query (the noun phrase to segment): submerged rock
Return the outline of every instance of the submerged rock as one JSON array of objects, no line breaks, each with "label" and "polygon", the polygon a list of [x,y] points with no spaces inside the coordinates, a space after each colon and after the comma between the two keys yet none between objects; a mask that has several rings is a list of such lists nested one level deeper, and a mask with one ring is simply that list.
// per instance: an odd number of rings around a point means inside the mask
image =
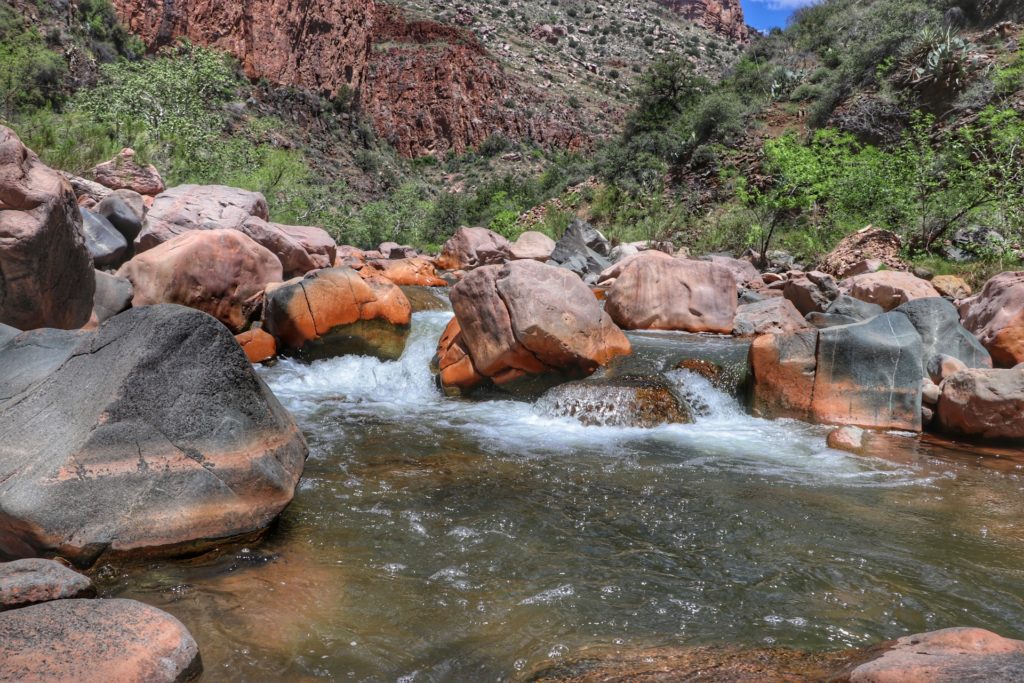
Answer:
[{"label": "submerged rock", "polygon": [[152,683],[171,683],[194,680],[201,674],[202,666],[197,644],[183,624],[166,612],[133,600],[114,599],[110,600],[59,600],[7,612],[0,614],[0,679],[32,681],[73,681],[87,683],[108,683],[118,681],[144,681]]},{"label": "submerged rock", "polygon": [[[91,580],[84,575],[74,571],[56,561],[37,558],[30,558],[0,564],[0,611],[4,611],[55,600],[91,597],[96,594]],[[2,665],[0,665],[0,677],[2,677]]]},{"label": "submerged rock", "polygon": [[163,305],[134,309],[113,318],[93,333],[41,330],[16,336],[0,349],[0,467],[0,556],[17,557],[59,554],[85,566],[107,552],[115,555],[190,550],[265,528],[291,500],[305,461],[306,444],[294,421],[252,369],[232,335],[209,315],[178,306]]},{"label": "submerged rock", "polygon": [[536,404],[536,409],[547,415],[572,417],[586,426],[605,426],[651,428],[659,425],[676,423],[683,424],[693,422],[689,407],[675,393],[667,381],[660,377],[618,377],[620,378],[577,381],[555,387],[546,392]]}]

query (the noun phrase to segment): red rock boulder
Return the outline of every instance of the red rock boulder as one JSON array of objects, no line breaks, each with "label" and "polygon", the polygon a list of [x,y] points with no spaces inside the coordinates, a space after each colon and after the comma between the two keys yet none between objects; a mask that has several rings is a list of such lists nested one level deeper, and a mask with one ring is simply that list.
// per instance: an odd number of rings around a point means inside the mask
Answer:
[{"label": "red rock boulder", "polygon": [[862,301],[879,305],[887,312],[909,301],[922,298],[940,297],[939,292],[927,281],[905,272],[895,271],[879,271],[855,276],[844,280],[839,285],[841,293]]},{"label": "red rock boulder", "polygon": [[310,359],[349,354],[366,354],[388,359],[397,359],[403,353],[411,319],[411,306],[408,299],[397,285],[379,276],[362,277],[358,271],[343,267],[314,271],[301,280],[292,281],[267,291],[264,307],[263,329],[277,339],[281,351]]},{"label": "red rock boulder", "polygon": [[174,683],[198,679],[202,666],[197,644],[183,624],[172,616],[158,609],[133,600],[114,599],[110,600],[60,600],[0,614],[0,679],[30,681],[74,681],[84,683],[104,683],[138,681]]},{"label": "red rock boulder", "polygon": [[269,208],[262,194],[225,186],[213,185],[182,185],[170,189],[157,196],[149,210],[146,227],[136,240],[136,247],[138,252],[154,248],[187,232],[195,230],[228,229],[244,231],[244,225],[252,217],[265,221],[269,220]]},{"label": "red rock boulder", "polygon": [[989,280],[978,295],[967,302],[961,309],[964,326],[976,336],[991,354],[996,365],[1000,367],[1013,367],[1024,361],[1024,271],[1002,273]]},{"label": "red rock boulder", "polygon": [[789,334],[811,330],[811,326],[789,300],[781,297],[771,297],[758,302],[739,306],[735,318],[733,335],[741,337],[752,337],[767,334]]},{"label": "red rock boulder", "polygon": [[235,336],[250,362],[255,363],[260,363],[268,361],[276,357],[277,353],[277,344],[275,338],[260,328],[255,328]]},{"label": "red rock boulder", "polygon": [[516,241],[511,246],[511,258],[518,260],[528,259],[546,262],[554,251],[557,243],[545,234],[535,231],[527,231],[522,233]]},{"label": "red rock boulder", "polygon": [[125,148],[112,159],[96,166],[92,171],[92,176],[96,182],[112,190],[128,189],[143,195],[156,196],[165,190],[165,184],[160,174],[153,165],[140,165],[136,160],[136,152],[129,148]]},{"label": "red rock boulder", "polygon": [[1008,639],[979,628],[949,628],[942,630],[900,638],[878,658],[854,668],[847,678],[852,683],[932,683],[960,681],[1009,681],[1024,680],[1024,641]]},{"label": "red rock boulder", "polygon": [[969,369],[958,372],[942,381],[937,413],[939,424],[943,431],[951,434],[988,439],[1024,439],[1024,368],[1018,369]]},{"label": "red rock boulder", "polygon": [[487,265],[500,264],[511,258],[511,245],[504,237],[488,229],[476,227],[462,227],[444,244],[440,255],[436,260],[437,266],[444,270],[468,270]]},{"label": "red rock boulder", "polygon": [[251,217],[244,222],[239,230],[277,256],[281,262],[285,277],[301,276],[313,270],[332,267],[336,259],[336,244],[327,232],[320,228],[309,226],[291,226],[268,222],[258,217]]},{"label": "red rock boulder", "polygon": [[470,273],[451,290],[451,299],[457,322],[450,325],[439,345],[437,357],[443,384],[448,391],[468,391],[488,379],[498,386],[533,376],[548,376],[555,379],[585,377],[617,356],[631,352],[629,340],[603,311],[588,287],[574,273],[528,259],[497,266],[484,267]]},{"label": "red rock boulder", "polygon": [[0,564],[0,612],[59,599],[69,599],[95,596],[95,590],[90,579],[58,562],[52,560],[37,558],[29,558]]},{"label": "red rock boulder", "polygon": [[381,277],[399,286],[426,286],[431,287],[446,286],[447,282],[438,277],[436,270],[432,261],[426,258],[419,257],[415,258],[370,260],[359,272],[365,277],[373,275]]},{"label": "red rock boulder", "polygon": [[74,193],[62,176],[42,163],[34,153],[27,149],[10,129],[0,126],[0,322],[24,330],[44,327],[74,329],[86,324],[91,316],[95,289],[92,260],[81,233],[82,220]]},{"label": "red rock boulder", "polygon": [[729,269],[709,262],[643,256],[659,252],[644,252],[621,271],[607,295],[606,310],[614,322],[624,329],[678,330],[692,332],[732,333],[737,307],[737,291],[734,277]]},{"label": "red rock boulder", "polygon": [[248,320],[247,300],[265,289],[267,284],[281,281],[283,276],[280,262],[275,255],[240,232],[233,230],[204,230],[187,232],[172,240],[136,256],[119,270],[118,275],[128,279],[132,284],[134,293],[132,306],[137,307],[163,303],[176,303],[209,313],[237,333],[246,327]]}]

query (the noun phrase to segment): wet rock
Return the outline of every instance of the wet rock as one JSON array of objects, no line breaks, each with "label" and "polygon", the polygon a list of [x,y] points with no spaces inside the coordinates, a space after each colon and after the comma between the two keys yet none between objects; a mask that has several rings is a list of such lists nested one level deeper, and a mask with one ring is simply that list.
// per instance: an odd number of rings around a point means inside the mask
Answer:
[{"label": "wet rock", "polygon": [[446,299],[446,290],[441,290],[436,287],[412,286],[401,286],[400,288],[406,296],[410,303],[413,313],[421,311],[451,311],[450,302]]},{"label": "wet rock", "polygon": [[411,319],[411,306],[407,298],[396,285],[378,276],[363,276],[350,268],[332,268],[315,271],[303,278],[267,291],[264,309],[264,329],[278,340],[281,352],[311,359],[349,354],[370,355],[395,361],[403,353]]},{"label": "wet rock", "polygon": [[136,160],[136,152],[129,148],[125,148],[112,159],[94,167],[91,174],[96,182],[112,190],[127,189],[143,195],[155,196],[164,191],[165,185],[161,176],[153,165],[142,166]]},{"label": "wet rock", "polygon": [[134,295],[132,284],[128,279],[97,270],[95,274],[96,290],[93,316],[89,322],[97,325],[130,308]]},{"label": "wet rock", "polygon": [[587,376],[616,356],[630,353],[631,347],[624,334],[602,310],[599,303],[585,284],[569,271],[528,260],[510,262],[504,266],[490,266],[471,272],[451,290],[450,295],[457,322],[449,327],[438,348],[442,385],[464,391],[473,389],[483,377],[500,386],[535,376],[546,376],[556,381]]},{"label": "wet rock", "polygon": [[432,261],[422,257],[385,260],[375,260],[367,261],[360,272],[364,277],[373,274],[381,277],[399,286],[410,286],[431,287],[446,286],[447,282],[438,277],[436,270]]},{"label": "wet rock", "polygon": [[179,306],[160,305],[126,311],[91,333],[42,330],[21,334],[0,350],[0,478],[0,556],[19,557],[58,554],[86,566],[100,556],[193,550],[239,535],[261,531],[290,502],[303,467],[307,447],[295,423],[255,373],[231,334],[211,316]]},{"label": "wet rock", "polygon": [[[93,597],[95,590],[89,578],[55,561],[37,558],[30,558],[0,564],[0,612],[54,600]],[[3,668],[0,663],[0,676]]]},{"label": "wet rock", "polygon": [[95,208],[95,213],[107,219],[115,229],[119,231],[132,250],[134,246],[134,242],[143,229],[147,211],[142,195],[131,190],[117,190],[106,196]]},{"label": "wet rock", "polygon": [[753,400],[753,410],[756,415],[768,418],[788,417],[806,420],[810,418],[817,360],[818,331],[814,330],[794,334],[778,335],[762,335],[755,339],[750,350],[750,364],[754,381]]},{"label": "wet rock", "polygon": [[1024,271],[1018,272],[1005,272],[995,276],[986,283],[979,295],[967,301],[961,308],[964,326],[976,336],[990,353],[996,366],[1010,368],[1024,361]]},{"label": "wet rock", "polygon": [[882,271],[856,276],[844,280],[839,284],[842,293],[863,301],[877,304],[887,311],[891,310],[909,301],[922,298],[939,297],[940,295],[930,283],[909,273],[894,271]]},{"label": "wet rock", "polygon": [[198,679],[202,669],[198,646],[183,624],[165,612],[132,600],[115,599],[111,600],[59,600],[0,614],[0,678],[30,681],[74,681],[103,683],[113,681],[139,681],[173,683]]},{"label": "wet rock", "polygon": [[783,296],[793,304],[803,317],[810,313],[826,311],[834,300],[839,296],[839,291],[833,278],[825,273],[813,272],[794,275],[783,284]]},{"label": "wet rock", "polygon": [[526,231],[520,235],[516,242],[511,245],[511,258],[516,259],[529,259],[547,262],[550,258],[556,247],[555,241],[543,233],[532,231]]},{"label": "wet rock", "polygon": [[154,248],[137,255],[119,270],[118,275],[128,279],[134,288],[133,308],[163,303],[176,303],[209,313],[237,334],[248,325],[246,302],[265,288],[268,283],[282,281],[281,263],[275,255],[237,230],[194,230],[185,233]]},{"label": "wet rock", "polygon": [[779,297],[772,297],[756,303],[742,305],[737,309],[733,334],[740,337],[750,337],[765,334],[785,334],[808,330],[811,327],[789,300]]},{"label": "wet rock", "polygon": [[88,251],[96,267],[118,267],[125,260],[129,246],[123,235],[104,217],[84,209],[80,209],[82,220],[82,234]]},{"label": "wet rock", "polygon": [[989,683],[1007,683],[1024,679],[1024,641],[1006,639],[986,630],[975,628],[951,628],[900,638],[880,657],[853,669],[849,676],[850,683],[949,683],[965,681],[985,681]]},{"label": "wet rock", "polygon": [[819,334],[816,371],[811,409],[816,422],[884,429],[921,430],[921,381],[925,373],[921,337],[905,315],[890,313],[856,324],[821,330]]},{"label": "wet rock", "polygon": [[846,426],[837,428],[830,432],[827,438],[827,444],[829,448],[859,454],[864,451],[865,431],[856,427]]},{"label": "wet rock", "polygon": [[960,324],[959,315],[955,307],[945,299],[936,298],[914,300],[900,306],[893,312],[906,316],[921,337],[922,344],[923,374],[928,376],[931,359],[938,355],[956,358],[970,368],[992,368],[992,361],[990,355],[974,336]]},{"label": "wet rock", "polygon": [[1024,369],[968,369],[955,374],[943,381],[941,385],[941,396],[938,403],[937,418],[942,431],[952,434],[987,439],[1024,439]]},{"label": "wet rock", "polygon": [[44,165],[34,153],[27,149],[10,129],[0,126],[0,322],[24,330],[46,327],[73,329],[86,324],[92,312],[95,286],[92,261],[81,234],[82,220],[73,190],[60,174]]},{"label": "wet rock", "polygon": [[610,266],[611,245],[603,235],[587,222],[576,218],[570,224],[561,238],[559,239],[548,263],[570,270],[578,275],[590,284],[594,284],[598,275]]},{"label": "wet rock", "polygon": [[612,379],[588,380],[566,383],[551,389],[543,395],[536,405],[543,414],[574,418],[585,426],[607,426],[648,428],[675,423],[684,424],[692,422],[689,408],[673,391],[667,382],[659,377],[622,377]]},{"label": "wet rock", "polygon": [[950,275],[942,275],[933,278],[931,281],[932,286],[938,291],[941,296],[956,300],[966,299],[972,295],[972,288],[961,278]]},{"label": "wet rock", "polygon": [[859,264],[867,260],[875,260],[884,264],[886,268],[896,271],[906,271],[908,267],[901,257],[902,243],[899,237],[894,233],[869,226],[843,239],[823,260],[817,269],[840,279],[848,278],[858,273],[853,272]]},{"label": "wet rock", "polygon": [[728,334],[732,332],[737,306],[736,285],[732,273],[726,268],[707,262],[643,257],[642,255],[622,270],[607,295],[606,311],[621,328],[634,330],[643,329],[672,330]]},{"label": "wet rock", "polygon": [[274,359],[277,354],[277,344],[275,338],[260,328],[255,328],[235,336],[248,360],[253,363],[261,363]]},{"label": "wet rock", "polygon": [[511,258],[511,246],[504,237],[488,229],[477,227],[462,227],[443,245],[441,253],[435,261],[438,268],[446,270],[469,270],[488,265],[500,264]]}]

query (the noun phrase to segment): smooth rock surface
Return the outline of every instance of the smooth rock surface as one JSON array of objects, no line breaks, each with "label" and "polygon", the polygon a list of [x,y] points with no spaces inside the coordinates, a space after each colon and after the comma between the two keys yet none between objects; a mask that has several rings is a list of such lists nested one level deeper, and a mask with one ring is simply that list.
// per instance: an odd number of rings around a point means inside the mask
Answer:
[{"label": "smooth rock surface", "polygon": [[987,282],[978,296],[971,299],[961,308],[964,326],[976,336],[991,354],[996,366],[1010,368],[1024,361],[1024,271],[1000,273]]},{"label": "smooth rock surface", "polygon": [[443,246],[440,254],[436,260],[437,267],[446,270],[469,270],[487,265],[501,264],[511,257],[511,246],[505,238],[485,228],[475,227],[461,227]]},{"label": "smooth rock surface", "polygon": [[772,297],[759,302],[739,306],[735,318],[733,335],[741,337],[750,337],[765,334],[785,334],[794,333],[811,329],[809,324],[789,300],[779,297]]},{"label": "smooth rock surface", "polygon": [[863,301],[876,304],[889,311],[909,301],[922,298],[939,297],[940,295],[930,283],[909,273],[896,271],[881,271],[856,276],[843,280],[839,285],[842,293]]},{"label": "smooth rock surface", "polygon": [[[95,595],[95,590],[89,578],[53,560],[37,558],[28,558],[0,564],[0,611],[19,608],[31,605],[55,600],[91,597]],[[4,666],[0,662],[0,677]]]},{"label": "smooth rock surface", "polygon": [[125,260],[129,246],[124,236],[104,217],[87,210],[79,208],[82,218],[82,234],[88,251],[96,267],[117,267]]},{"label": "smooth rock surface", "polygon": [[795,334],[779,335],[761,335],[753,341],[749,355],[754,384],[753,395],[753,413],[761,417],[772,418],[787,417],[806,420],[810,419],[817,363],[818,330],[812,330]]},{"label": "smooth rock surface", "polygon": [[156,196],[165,190],[165,184],[158,170],[152,164],[143,166],[136,161],[136,152],[129,148],[125,148],[112,159],[93,168],[92,175],[96,182],[112,190],[126,189],[134,191],[142,195]]},{"label": "smooth rock surface", "polygon": [[89,323],[97,325],[130,308],[134,297],[133,287],[129,279],[97,270],[95,274],[96,290],[93,315]]},{"label": "smooth rock surface", "polygon": [[986,439],[1024,439],[1024,369],[969,369],[955,374],[943,381],[941,385],[942,393],[938,403],[937,417],[942,430],[948,433]]},{"label": "smooth rock surface", "polygon": [[549,260],[556,247],[555,241],[546,235],[536,231],[524,231],[511,246],[511,255],[513,259],[529,259],[544,262]]}]

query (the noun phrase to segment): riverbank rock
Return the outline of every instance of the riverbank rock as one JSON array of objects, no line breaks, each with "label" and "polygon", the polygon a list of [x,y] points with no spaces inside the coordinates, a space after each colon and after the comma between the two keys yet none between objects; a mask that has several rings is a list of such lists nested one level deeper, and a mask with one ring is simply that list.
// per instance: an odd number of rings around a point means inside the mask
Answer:
[{"label": "riverbank rock", "polygon": [[580,219],[574,219],[558,241],[547,264],[564,268],[576,273],[588,284],[594,284],[599,274],[610,266],[611,245],[605,237],[589,223]]},{"label": "riverbank rock", "polygon": [[971,296],[972,290],[969,284],[959,277],[950,275],[941,275],[934,277],[931,281],[932,285],[940,295],[954,301],[966,299]]},{"label": "riverbank rock", "polygon": [[0,491],[0,556],[21,557],[58,554],[86,567],[101,556],[190,551],[230,538],[263,530],[290,501],[303,468],[307,445],[293,420],[253,370],[235,339],[219,322],[204,313],[170,304],[130,310],[113,318],[93,333],[42,330],[20,334],[0,350]]},{"label": "riverbank rock", "polygon": [[938,421],[943,431],[952,434],[987,439],[1024,439],[1024,368],[1014,369],[968,369],[957,373],[942,381],[937,411]]},{"label": "riverbank rock", "polygon": [[556,248],[556,242],[545,234],[535,231],[527,231],[522,233],[516,241],[511,246],[511,258],[519,260],[527,259],[547,262]]},{"label": "riverbank rock", "polygon": [[879,267],[865,268],[864,261],[875,261],[892,271],[906,271],[910,267],[901,259],[902,243],[899,237],[894,233],[869,226],[846,237],[824,258],[816,269],[841,279],[860,274],[877,271]]},{"label": "riverbank rock", "polygon": [[733,330],[737,305],[736,284],[732,274],[727,268],[707,262],[667,258],[649,258],[641,254],[619,273],[607,295],[606,310],[614,322],[624,329],[637,330],[649,329],[730,334]]},{"label": "riverbank rock", "polygon": [[[55,600],[91,597],[95,596],[95,589],[89,578],[53,560],[37,558],[29,558],[0,564],[0,612]],[[0,676],[2,676],[2,664],[0,664]]]},{"label": "riverbank rock", "polygon": [[805,316],[811,313],[826,311],[839,295],[839,289],[832,277],[824,273],[812,271],[808,273],[793,274],[783,284],[783,296],[793,304],[800,314]]},{"label": "riverbank rock", "polygon": [[248,322],[247,301],[271,283],[281,281],[283,277],[280,261],[275,255],[240,232],[233,230],[197,230],[187,232],[166,243],[137,255],[119,270],[118,275],[129,280],[134,288],[133,304],[134,308],[162,303],[175,303],[209,313],[234,332],[243,330]]},{"label": "riverbank rock", "polygon": [[536,406],[543,414],[558,417],[572,417],[585,426],[604,426],[650,428],[666,424],[685,424],[693,422],[689,408],[673,391],[667,382],[661,377],[619,377],[610,379],[574,381],[552,388],[539,399]]},{"label": "riverbank rock", "polygon": [[447,282],[438,277],[434,264],[430,259],[422,257],[414,258],[368,260],[360,271],[364,277],[372,274],[381,277],[399,286],[441,287],[447,286]]},{"label": "riverbank rock", "polygon": [[90,320],[90,326],[96,326],[131,307],[134,294],[131,282],[125,278],[110,274],[96,269],[95,274],[96,290],[93,315]]},{"label": "riverbank rock", "polygon": [[959,315],[955,307],[947,299],[937,298],[911,300],[893,311],[907,317],[920,336],[922,344],[923,375],[928,378],[933,359],[937,356],[956,358],[968,368],[992,368],[992,357],[976,338],[960,324]]},{"label": "riverbank rock", "polygon": [[125,148],[112,159],[93,168],[91,175],[96,182],[112,190],[128,189],[143,195],[156,196],[165,190],[165,184],[158,170],[152,165],[141,165],[136,160],[136,152],[130,148]]},{"label": "riverbank rock", "polygon": [[827,444],[829,448],[840,450],[856,454],[861,454],[864,450],[865,432],[861,428],[847,426],[837,428],[830,432],[827,438]]},{"label": "riverbank rock", "polygon": [[961,308],[964,326],[974,334],[991,354],[994,362],[999,367],[1011,368],[1024,361],[1024,271],[1001,273],[989,280],[978,295],[966,301]]},{"label": "riverbank rock", "polygon": [[46,166],[10,129],[0,126],[0,322],[24,330],[46,327],[76,329],[87,323],[92,313],[95,288],[92,260],[82,237],[82,221],[74,192],[60,174]]},{"label": "riverbank rock", "polygon": [[950,628],[942,630],[900,638],[880,657],[853,669],[849,676],[850,683],[894,683],[983,681],[997,683],[1024,680],[1024,641],[1007,639],[985,630],[976,628]]},{"label": "riverbank rock", "polygon": [[87,249],[96,267],[115,267],[120,266],[127,256],[129,246],[127,241],[121,233],[104,217],[85,209],[80,209],[82,220],[82,234]]},{"label": "riverbank rock", "polygon": [[759,289],[764,286],[760,273],[754,265],[749,261],[716,254],[701,258],[700,260],[705,260],[728,269],[733,275],[738,287],[746,289]]},{"label": "riverbank rock", "polygon": [[148,210],[142,197],[139,193],[129,190],[116,190],[102,199],[94,209],[95,213],[107,219],[115,229],[119,231],[126,241],[130,252],[134,250],[134,242],[143,229]]},{"label": "riverbank rock", "polygon": [[437,267],[446,270],[469,270],[488,265],[500,264],[511,258],[511,246],[505,238],[498,234],[485,228],[477,227],[461,227],[443,246],[440,254],[435,260]]},{"label": "riverbank rock", "polygon": [[817,361],[818,330],[812,330],[793,334],[763,335],[756,338],[750,348],[749,357],[754,382],[752,407],[755,415],[768,418],[787,417],[806,420],[810,419]]},{"label": "riverbank rock", "polygon": [[336,244],[327,232],[320,228],[309,226],[291,226],[268,222],[256,216],[247,219],[238,230],[271,252],[280,260],[285,277],[302,276],[313,270],[332,267],[336,258]]},{"label": "riverbank rock", "polygon": [[254,328],[235,337],[250,362],[255,363],[260,363],[268,361],[276,357],[277,353],[277,343],[274,337],[266,332],[261,328]]},{"label": "riverbank rock", "polygon": [[839,285],[841,293],[866,302],[877,304],[887,311],[891,310],[909,301],[922,298],[939,297],[940,295],[930,283],[909,273],[896,271],[880,271],[856,276],[843,280]]},{"label": "riverbank rock", "polygon": [[547,376],[560,380],[584,377],[617,356],[631,353],[630,343],[622,332],[603,311],[588,287],[577,277],[568,271],[529,260],[520,260],[501,266],[490,266],[473,271],[451,289],[450,296],[456,318],[440,341],[437,356],[442,385],[451,392],[468,392],[488,380],[499,386],[534,376]]},{"label": "riverbank rock", "polygon": [[740,337],[752,337],[765,334],[789,334],[809,330],[811,326],[788,299],[780,297],[773,297],[757,302],[739,306],[735,315],[733,335]]},{"label": "riverbank rock", "polygon": [[263,329],[278,340],[280,352],[308,359],[322,358],[348,354],[369,355],[394,361],[403,354],[411,320],[411,304],[398,286],[378,276],[361,277],[358,271],[343,267],[314,271],[301,280],[290,281],[267,291],[264,306]]},{"label": "riverbank rock", "polygon": [[196,680],[203,671],[198,646],[182,623],[166,612],[133,600],[113,599],[109,600],[59,600],[0,614],[0,679],[31,681],[73,681],[85,683],[108,683],[116,681],[176,682]]}]

